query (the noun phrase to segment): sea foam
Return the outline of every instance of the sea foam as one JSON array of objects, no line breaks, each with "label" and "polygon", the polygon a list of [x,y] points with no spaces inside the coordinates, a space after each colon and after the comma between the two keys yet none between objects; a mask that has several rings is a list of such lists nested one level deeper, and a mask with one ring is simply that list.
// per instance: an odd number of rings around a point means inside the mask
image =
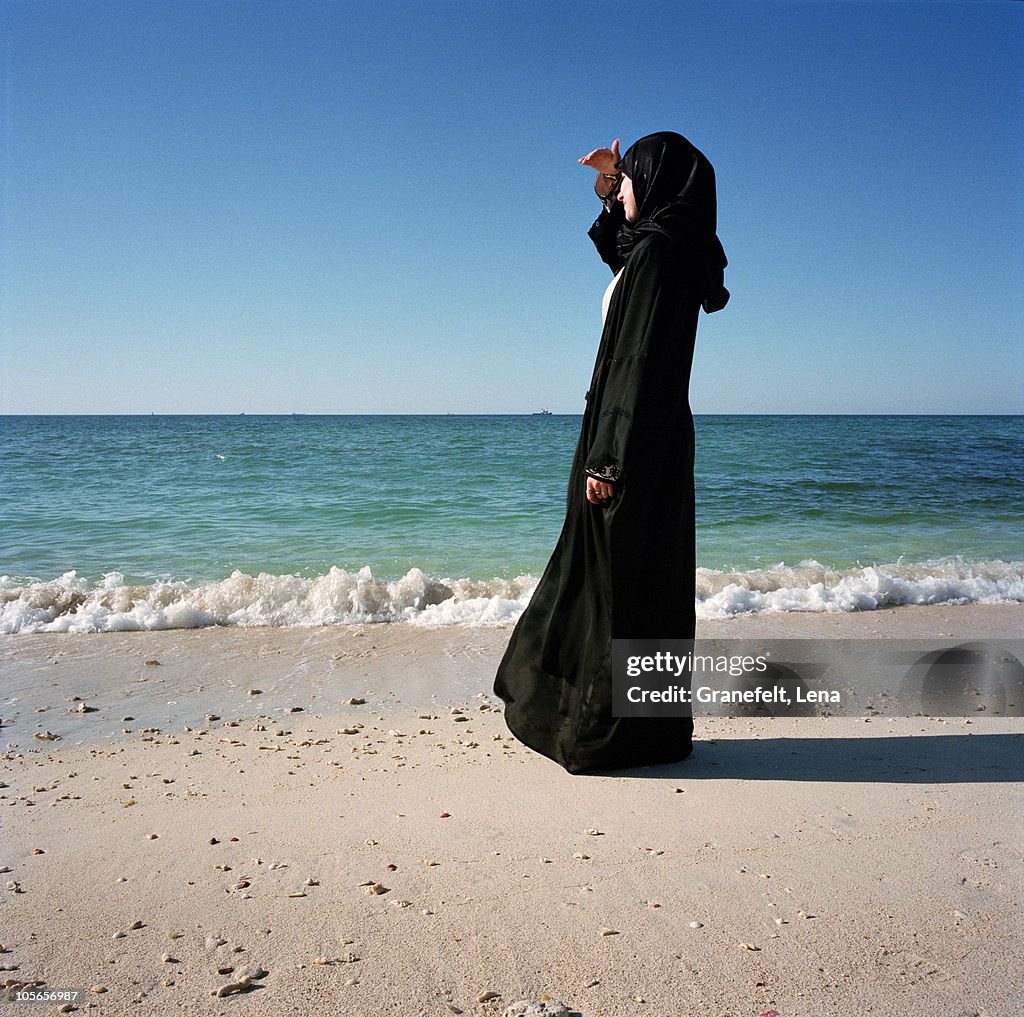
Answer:
[{"label": "sea foam", "polygon": [[[327,573],[310,578],[262,573],[254,576],[236,570],[224,580],[190,585],[183,581],[160,581],[147,584],[128,583],[122,573],[112,571],[95,583],[71,570],[52,580],[0,578],[0,633],[123,631],[233,626],[320,626],[404,621],[424,627],[465,626],[504,627],[514,623],[527,605],[538,580],[528,575],[509,580],[434,579],[416,567],[394,582],[374,577],[369,566],[354,572],[332,567]],[[813,561],[748,571],[697,570],[695,595],[698,618],[714,619],[759,612],[846,612],[898,605],[1024,602],[1024,561],[970,563],[950,560],[931,563],[877,565],[836,571]]]},{"label": "sea foam", "polygon": [[739,572],[723,572],[701,568],[697,570],[697,617],[715,619],[753,612],[846,612],[904,605],[1024,602],[1024,562],[993,561],[970,564],[949,560],[923,564],[890,564],[842,570],[830,569],[813,560],[795,566],[777,565],[772,568]]},{"label": "sea foam", "polygon": [[18,582],[7,576],[0,577],[0,632],[96,632],[232,626],[313,626],[403,621],[430,626],[461,624],[496,626],[514,620],[523,610],[538,580],[526,575],[513,580],[434,580],[415,567],[398,581],[377,580],[367,566],[354,573],[333,566],[326,574],[311,578],[263,573],[254,576],[236,570],[224,580],[191,586],[184,581],[165,581],[144,585],[128,584],[120,572],[107,573],[99,583],[92,583],[72,570],[51,581]]}]

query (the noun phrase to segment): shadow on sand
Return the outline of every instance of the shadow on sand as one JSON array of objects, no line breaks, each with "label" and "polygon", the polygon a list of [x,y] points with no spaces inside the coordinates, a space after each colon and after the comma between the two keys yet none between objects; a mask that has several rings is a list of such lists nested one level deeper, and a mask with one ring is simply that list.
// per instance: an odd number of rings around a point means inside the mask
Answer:
[{"label": "shadow on sand", "polygon": [[1024,781],[1024,734],[1012,733],[865,737],[755,738],[734,738],[701,742],[698,731],[692,755],[684,761],[667,765],[609,771],[591,771],[586,776],[610,776],[652,779],[719,779],[891,783],[978,783]]}]

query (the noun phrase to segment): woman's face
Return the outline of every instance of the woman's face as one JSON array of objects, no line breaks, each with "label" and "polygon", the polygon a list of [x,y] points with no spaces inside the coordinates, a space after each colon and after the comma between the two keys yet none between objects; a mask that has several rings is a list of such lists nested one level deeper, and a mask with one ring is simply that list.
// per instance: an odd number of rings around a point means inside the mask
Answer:
[{"label": "woman's face", "polygon": [[636,222],[638,217],[638,210],[635,198],[631,179],[623,173],[621,177],[618,199],[623,203],[624,209],[624,213],[626,221],[632,223]]}]

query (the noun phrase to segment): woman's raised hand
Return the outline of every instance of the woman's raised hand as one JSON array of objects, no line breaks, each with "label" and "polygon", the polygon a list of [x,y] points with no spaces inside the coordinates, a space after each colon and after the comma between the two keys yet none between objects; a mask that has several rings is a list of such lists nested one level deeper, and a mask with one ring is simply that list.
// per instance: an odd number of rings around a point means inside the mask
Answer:
[{"label": "woman's raised hand", "polygon": [[599,148],[592,151],[578,160],[580,164],[594,169],[599,173],[616,173],[615,165],[619,160],[619,139],[615,139],[612,143],[611,148]]}]

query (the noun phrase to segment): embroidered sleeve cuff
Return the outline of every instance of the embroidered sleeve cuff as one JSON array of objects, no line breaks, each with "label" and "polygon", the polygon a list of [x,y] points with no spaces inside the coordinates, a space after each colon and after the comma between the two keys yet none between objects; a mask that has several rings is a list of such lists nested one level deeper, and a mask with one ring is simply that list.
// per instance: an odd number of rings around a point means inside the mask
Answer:
[{"label": "embroidered sleeve cuff", "polygon": [[607,465],[596,469],[591,467],[585,468],[585,473],[589,476],[607,483],[614,483],[619,479],[620,473],[619,467],[615,465]]}]

